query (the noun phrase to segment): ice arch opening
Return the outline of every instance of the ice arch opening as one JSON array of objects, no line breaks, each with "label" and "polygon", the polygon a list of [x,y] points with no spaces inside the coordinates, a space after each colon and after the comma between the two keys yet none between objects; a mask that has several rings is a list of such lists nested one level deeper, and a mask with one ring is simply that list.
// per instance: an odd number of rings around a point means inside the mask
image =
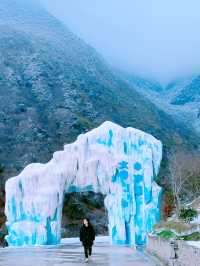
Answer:
[{"label": "ice arch opening", "polygon": [[62,212],[61,233],[61,238],[72,237],[79,237],[79,230],[82,223],[82,219],[85,217],[89,218],[95,229],[96,235],[108,235],[108,219],[107,210],[105,209],[104,202],[105,195],[103,195],[100,193],[96,193],[92,191],[87,192],[79,193],[69,193],[65,194]]},{"label": "ice arch opening", "polygon": [[99,192],[105,195],[105,206],[108,212],[109,228],[109,233],[113,244],[121,244],[138,245],[145,244],[147,240],[147,232],[151,231],[153,225],[159,220],[159,201],[161,189],[153,180],[158,173],[162,155],[162,146],[161,142],[145,132],[132,128],[124,128],[116,124],[109,122],[105,122],[99,127],[79,136],[75,142],[64,146],[64,150],[54,153],[53,157],[47,164],[30,164],[17,176],[10,179],[6,182],[6,205],[5,210],[7,218],[7,223],[8,233],[7,240],[10,246],[35,245],[46,245],[57,244],[60,242],[61,220],[64,193],[90,191]]}]

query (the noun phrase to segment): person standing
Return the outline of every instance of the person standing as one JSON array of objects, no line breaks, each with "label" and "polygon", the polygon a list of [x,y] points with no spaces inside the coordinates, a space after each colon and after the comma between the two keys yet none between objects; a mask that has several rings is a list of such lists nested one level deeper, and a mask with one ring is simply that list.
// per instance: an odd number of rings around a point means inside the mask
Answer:
[{"label": "person standing", "polygon": [[90,219],[85,218],[84,220],[83,218],[83,224],[80,230],[80,241],[81,241],[84,248],[85,258],[85,262],[88,262],[88,257],[92,255],[92,250],[93,242],[95,239],[95,233],[94,229],[89,220]]}]

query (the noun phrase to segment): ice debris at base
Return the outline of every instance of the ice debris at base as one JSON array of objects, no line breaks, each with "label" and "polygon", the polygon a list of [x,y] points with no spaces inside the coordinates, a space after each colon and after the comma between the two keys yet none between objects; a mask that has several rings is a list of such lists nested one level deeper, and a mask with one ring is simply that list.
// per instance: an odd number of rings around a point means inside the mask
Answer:
[{"label": "ice debris at base", "polygon": [[35,245],[47,245],[60,243],[60,235],[63,201],[64,193],[89,191],[100,192],[106,195],[105,204],[108,212],[109,226],[109,231],[112,243],[116,244],[141,245],[146,243],[147,239],[147,232],[151,231],[153,226],[159,219],[160,212],[159,208],[161,189],[153,180],[158,173],[162,155],[162,146],[161,142],[145,132],[132,128],[124,128],[111,122],[104,122],[100,127],[96,128],[85,134],[81,134],[74,143],[65,145],[64,150],[54,153],[53,157],[47,164],[40,164],[36,163],[28,165],[19,175],[10,179],[6,183],[6,206],[5,210],[7,218],[7,223],[8,233],[7,240],[10,246]]}]

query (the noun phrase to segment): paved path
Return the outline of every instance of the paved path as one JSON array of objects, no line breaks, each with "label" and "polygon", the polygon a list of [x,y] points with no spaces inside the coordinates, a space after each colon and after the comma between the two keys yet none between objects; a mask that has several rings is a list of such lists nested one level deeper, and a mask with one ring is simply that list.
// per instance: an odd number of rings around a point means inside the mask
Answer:
[{"label": "paved path", "polygon": [[109,245],[109,243],[105,242],[97,241],[94,246],[93,251],[92,257],[88,263],[84,263],[83,250],[80,244],[76,242],[66,243],[61,245],[57,247],[51,247],[21,248],[8,248],[0,249],[0,266],[77,266],[81,265],[96,266],[160,266],[160,265],[145,255],[139,252],[127,247],[118,247]]}]

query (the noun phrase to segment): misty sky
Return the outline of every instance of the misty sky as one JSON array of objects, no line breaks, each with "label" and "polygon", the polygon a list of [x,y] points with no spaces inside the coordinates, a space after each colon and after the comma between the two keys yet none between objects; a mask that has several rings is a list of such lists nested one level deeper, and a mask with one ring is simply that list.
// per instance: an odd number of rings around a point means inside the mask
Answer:
[{"label": "misty sky", "polygon": [[173,79],[179,78],[200,72],[200,0],[56,0],[41,0],[53,14],[65,22],[70,29],[94,47],[112,64],[125,70],[147,77],[156,79],[162,82],[168,82]]}]

